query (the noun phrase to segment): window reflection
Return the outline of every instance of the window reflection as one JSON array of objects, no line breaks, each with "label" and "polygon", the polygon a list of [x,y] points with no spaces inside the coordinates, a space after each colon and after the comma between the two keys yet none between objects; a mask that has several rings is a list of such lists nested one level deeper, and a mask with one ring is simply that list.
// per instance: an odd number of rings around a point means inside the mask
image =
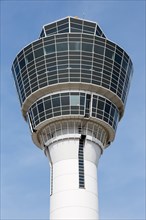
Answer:
[{"label": "window reflection", "polygon": [[40,57],[40,56],[44,55],[44,53],[43,48],[41,48],[39,49],[34,51],[35,57],[36,58]]},{"label": "window reflection", "polygon": [[26,56],[26,64],[30,63],[34,58],[33,55],[33,53],[30,53],[30,54]]},{"label": "window reflection", "polygon": [[115,54],[115,60],[118,64],[122,64],[121,63],[122,58],[117,54]]},{"label": "window reflection", "polygon": [[70,98],[70,105],[73,106],[79,106],[80,104],[80,99],[79,95],[71,95]]},{"label": "window reflection", "polygon": [[56,45],[57,47],[57,51],[64,51],[68,50],[68,46],[67,43],[60,43]]},{"label": "window reflection", "polygon": [[69,48],[70,50],[74,50],[77,51],[81,49],[81,47],[80,42],[70,42],[69,44]]},{"label": "window reflection", "polygon": [[105,57],[107,57],[113,60],[114,60],[114,52],[108,49],[106,49],[105,53]]},{"label": "window reflection", "polygon": [[48,54],[56,52],[55,51],[55,45],[53,44],[54,45],[49,45],[44,47],[45,51],[45,54]]}]

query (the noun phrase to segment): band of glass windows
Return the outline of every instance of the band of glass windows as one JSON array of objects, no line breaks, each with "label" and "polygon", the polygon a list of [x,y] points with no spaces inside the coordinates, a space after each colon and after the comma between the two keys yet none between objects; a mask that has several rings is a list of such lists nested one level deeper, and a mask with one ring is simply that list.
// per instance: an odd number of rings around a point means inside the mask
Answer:
[{"label": "band of glass windows", "polygon": [[107,131],[100,125],[93,122],[89,122],[89,121],[85,124],[86,123],[82,120],[73,120],[69,119],[71,120],[63,120],[56,122],[48,124],[45,128],[42,129],[39,135],[39,139],[42,146],[46,145],[48,141],[51,142],[49,141],[53,142],[53,139],[61,135],[70,134],[74,134],[72,135],[84,133],[86,136],[88,135],[100,141],[104,145],[102,146],[106,146],[107,142]]},{"label": "band of glass windows", "polygon": [[54,117],[71,115],[78,116],[87,117],[91,116],[91,117],[99,119],[107,123],[108,123],[115,131],[119,120],[119,113],[117,107],[110,102],[110,101],[105,98],[101,97],[97,95],[93,95],[92,109],[90,113],[90,108],[88,96],[90,96],[89,94],[76,92],[67,92],[65,93],[58,94],[52,95],[50,95],[41,99],[36,102],[30,107],[28,112],[31,125],[32,128],[35,129],[37,125],[46,120]]},{"label": "band of glass windows", "polygon": [[130,59],[126,53],[120,48],[116,45],[109,41],[98,37],[91,36],[87,36],[84,34],[64,34],[62,35],[54,36],[41,39],[24,48],[24,50],[20,52],[14,61],[12,70],[14,75],[15,80],[21,103],[22,104],[29,95],[35,91],[48,85],[50,85],[67,82],[80,82],[89,83],[101,86],[106,88],[117,94],[120,99],[125,102],[127,95],[131,77],[132,73],[132,64]]}]

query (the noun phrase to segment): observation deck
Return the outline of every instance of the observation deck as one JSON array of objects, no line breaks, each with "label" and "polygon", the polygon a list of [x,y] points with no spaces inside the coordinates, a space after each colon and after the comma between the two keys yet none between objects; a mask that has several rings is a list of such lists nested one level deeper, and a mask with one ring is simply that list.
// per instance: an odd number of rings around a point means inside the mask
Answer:
[{"label": "observation deck", "polygon": [[85,133],[97,140],[101,141],[103,148],[107,147],[114,138],[118,122],[123,115],[133,71],[132,61],[126,52],[120,47],[107,38],[97,23],[71,17],[67,17],[58,21],[43,26],[39,39],[24,47],[17,55],[13,63],[12,70],[22,109],[22,114],[29,124],[32,134],[32,138],[35,144],[42,149],[47,141],[53,142],[53,137],[56,137],[67,134],[78,134]]}]

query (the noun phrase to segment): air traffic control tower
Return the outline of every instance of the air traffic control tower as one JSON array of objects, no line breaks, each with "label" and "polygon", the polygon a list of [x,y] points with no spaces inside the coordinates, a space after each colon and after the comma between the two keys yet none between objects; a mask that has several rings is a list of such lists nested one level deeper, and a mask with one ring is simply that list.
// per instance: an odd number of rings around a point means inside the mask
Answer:
[{"label": "air traffic control tower", "polygon": [[68,220],[72,219],[85,220],[99,219],[97,179],[97,167],[99,159],[105,148],[107,148],[114,139],[118,122],[122,118],[130,84],[133,68],[131,60],[126,52],[116,44],[109,40],[107,38],[97,23],[81,19],[70,17],[65,18],[43,26],[39,39],[38,39],[22,49],[16,57],[13,63],[12,70],[15,82],[21,105],[21,110],[24,118],[29,125],[33,141],[40,149],[42,149],[49,160],[51,173],[50,188],[50,220]]}]

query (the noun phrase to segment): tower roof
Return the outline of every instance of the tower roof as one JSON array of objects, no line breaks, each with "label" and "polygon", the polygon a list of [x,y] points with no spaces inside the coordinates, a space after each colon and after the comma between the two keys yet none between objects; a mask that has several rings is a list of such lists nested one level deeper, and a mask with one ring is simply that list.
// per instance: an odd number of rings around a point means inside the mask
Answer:
[{"label": "tower roof", "polygon": [[91,34],[96,36],[100,36],[101,37],[106,38],[106,37],[98,24],[95,22],[90,21],[82,19],[76,17],[72,17],[68,16],[69,17],[64,18],[48,24],[44,25],[42,31],[40,35],[40,38],[56,34],[63,33],[82,33]]}]

